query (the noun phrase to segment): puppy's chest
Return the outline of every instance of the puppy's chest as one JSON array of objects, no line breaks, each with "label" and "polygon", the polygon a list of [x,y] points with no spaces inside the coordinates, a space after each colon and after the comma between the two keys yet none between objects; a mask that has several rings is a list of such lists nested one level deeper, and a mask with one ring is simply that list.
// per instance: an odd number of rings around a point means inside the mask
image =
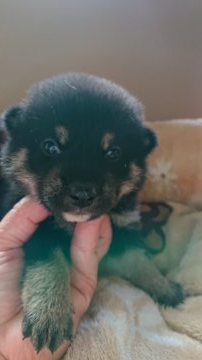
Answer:
[{"label": "puppy's chest", "polygon": [[130,250],[133,250],[137,248],[145,248],[144,244],[143,237],[140,231],[135,229],[125,228],[120,228],[113,224],[112,227],[113,233],[113,237],[110,248],[108,254],[110,256],[115,257],[119,257],[123,255]]},{"label": "puppy's chest", "polygon": [[[25,258],[26,263],[34,263],[37,261],[43,261],[52,257],[57,249],[62,249],[64,255],[67,261],[71,262],[70,250],[71,242],[72,241],[75,224],[70,224],[65,230],[58,227],[58,226],[53,218],[50,218],[41,223],[37,230],[28,242],[24,244]],[[131,249],[140,248],[144,247],[142,235],[140,231],[126,227],[121,228],[116,225],[112,223],[112,229],[113,235],[110,247],[106,257],[120,257],[126,252]]]}]

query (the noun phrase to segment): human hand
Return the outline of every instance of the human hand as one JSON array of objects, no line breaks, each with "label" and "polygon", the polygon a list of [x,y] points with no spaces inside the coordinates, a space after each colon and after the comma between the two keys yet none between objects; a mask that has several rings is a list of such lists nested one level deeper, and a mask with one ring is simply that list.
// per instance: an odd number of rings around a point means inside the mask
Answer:
[{"label": "human hand", "polygon": [[[37,355],[29,339],[22,340],[22,307],[19,286],[19,280],[20,274],[23,264],[23,253],[22,246],[36,230],[39,223],[45,219],[49,214],[47,210],[40,204],[27,197],[20,201],[4,218],[0,224],[0,359],[13,360],[54,360],[61,359],[68,347],[68,343],[65,343],[52,355],[49,350],[44,349]],[[95,220],[84,223],[77,224],[71,246],[71,252],[73,263],[71,282],[71,295],[75,313],[74,316],[74,323],[76,328],[88,308],[97,284],[97,273],[99,260],[104,256],[107,251],[110,244],[111,236],[111,229],[109,220],[107,216],[102,216]]]}]

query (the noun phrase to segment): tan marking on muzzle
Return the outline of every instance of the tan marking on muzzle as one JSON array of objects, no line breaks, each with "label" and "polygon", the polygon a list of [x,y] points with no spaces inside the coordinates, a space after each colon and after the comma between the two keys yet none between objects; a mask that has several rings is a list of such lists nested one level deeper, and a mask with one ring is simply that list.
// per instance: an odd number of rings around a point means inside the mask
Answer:
[{"label": "tan marking on muzzle", "polygon": [[103,149],[104,150],[106,151],[110,145],[114,138],[114,134],[110,133],[106,133],[103,137],[101,141],[101,145]]},{"label": "tan marking on muzzle", "polygon": [[52,197],[56,195],[61,192],[62,186],[62,181],[59,176],[59,173],[57,168],[54,168],[49,172],[44,181],[44,190],[45,194],[49,197]]},{"label": "tan marking on muzzle", "polygon": [[139,168],[136,164],[132,162],[130,165],[129,177],[128,180],[124,181],[121,186],[118,198],[120,199],[121,198],[125,195],[126,195],[135,190],[137,190],[137,186],[140,180],[141,176],[141,168]]},{"label": "tan marking on muzzle", "polygon": [[55,131],[57,138],[61,145],[65,145],[67,143],[68,139],[68,132],[67,128],[66,128],[63,126],[57,126],[55,129]]},{"label": "tan marking on muzzle", "polygon": [[37,199],[38,198],[36,188],[36,180],[35,176],[26,169],[26,162],[28,153],[28,149],[22,148],[11,158],[11,172],[13,172],[16,178],[25,188],[28,193],[33,197]]}]

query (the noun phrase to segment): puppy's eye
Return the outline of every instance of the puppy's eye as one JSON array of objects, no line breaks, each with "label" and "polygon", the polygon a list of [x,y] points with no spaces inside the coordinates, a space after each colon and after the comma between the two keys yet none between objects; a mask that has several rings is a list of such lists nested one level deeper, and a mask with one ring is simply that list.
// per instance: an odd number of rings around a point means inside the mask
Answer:
[{"label": "puppy's eye", "polygon": [[44,155],[52,157],[54,157],[60,154],[61,152],[61,151],[58,145],[55,140],[51,139],[47,139],[43,141],[42,140],[41,146],[42,152],[43,150]]},{"label": "puppy's eye", "polygon": [[106,158],[112,161],[116,161],[120,159],[118,158],[120,158],[122,154],[121,150],[118,146],[114,146],[110,148],[109,148],[105,154]]}]

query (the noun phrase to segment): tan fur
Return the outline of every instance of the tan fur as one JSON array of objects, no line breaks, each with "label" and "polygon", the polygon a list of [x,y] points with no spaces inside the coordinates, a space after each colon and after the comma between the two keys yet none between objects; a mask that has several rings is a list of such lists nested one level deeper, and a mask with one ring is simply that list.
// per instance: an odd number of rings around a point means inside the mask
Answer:
[{"label": "tan fur", "polygon": [[130,164],[129,179],[124,182],[123,183],[120,189],[119,198],[119,199],[122,198],[123,195],[127,195],[128,194],[132,191],[136,189],[137,185],[140,180],[141,173],[141,169],[134,163],[133,162]]},{"label": "tan fur", "polygon": [[133,182],[138,183],[140,179],[141,169],[141,168],[136,165],[136,164],[132,162],[130,166],[130,177],[135,181]]},{"label": "tan fur", "polygon": [[36,179],[34,175],[26,170],[26,162],[28,154],[28,150],[24,148],[22,148],[12,157],[11,162],[11,169],[13,173],[14,171],[17,180],[22,184],[23,184],[25,188],[31,196],[37,198],[36,183]]},{"label": "tan fur", "polygon": [[163,245],[162,237],[156,232],[158,231],[152,230],[147,237],[146,235],[144,239],[144,244],[150,249],[156,250],[157,251],[162,249]]},{"label": "tan fur", "polygon": [[56,167],[55,169],[53,169],[49,172],[44,181],[44,191],[48,197],[51,197],[57,194],[61,191],[62,187],[62,181],[59,177],[58,170]]},{"label": "tan fur", "polygon": [[67,143],[68,139],[68,132],[67,128],[66,128],[63,126],[57,126],[55,129],[56,134],[57,138],[61,145],[65,145]]},{"label": "tan fur", "polygon": [[110,133],[106,133],[103,137],[101,141],[101,145],[103,149],[104,150],[106,151],[108,149],[114,138],[114,134]]},{"label": "tan fur", "polygon": [[139,208],[141,212],[150,212],[151,211],[151,207],[147,204],[145,203],[141,203],[140,205],[139,203]]}]

